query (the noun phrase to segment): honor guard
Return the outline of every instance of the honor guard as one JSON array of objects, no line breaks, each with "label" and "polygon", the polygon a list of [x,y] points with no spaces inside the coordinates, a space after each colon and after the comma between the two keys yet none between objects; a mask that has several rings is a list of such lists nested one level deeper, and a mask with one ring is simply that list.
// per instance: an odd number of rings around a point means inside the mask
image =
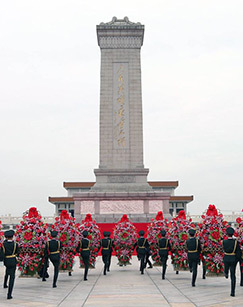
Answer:
[{"label": "honor guard", "polygon": [[[4,235],[6,239],[3,243],[3,244],[0,251],[1,257],[1,258],[4,262],[4,266],[6,267],[5,273],[4,280],[3,288],[8,288],[7,299],[12,299],[12,293],[14,285],[16,267],[17,263],[16,255],[17,257],[19,250],[18,245],[17,243],[13,241],[14,232],[13,230],[9,230],[4,232]],[[8,281],[8,277],[9,279],[9,284]]]},{"label": "honor guard", "polygon": [[223,257],[224,265],[224,273],[226,278],[228,278],[228,274],[230,270],[231,286],[231,296],[235,296],[235,292],[236,278],[235,274],[236,266],[237,262],[239,261],[241,256],[241,252],[238,241],[235,239],[233,239],[234,230],[231,226],[226,229],[227,236],[228,234],[228,239],[223,241],[224,259]]},{"label": "honor guard", "polygon": [[144,274],[145,262],[146,253],[146,249],[149,249],[149,244],[146,238],[144,238],[144,236],[145,232],[142,230],[138,232],[139,236],[139,237],[137,241],[134,246],[134,250],[136,248],[138,258],[140,261],[140,270],[141,274]]},{"label": "honor guard", "polygon": [[111,233],[108,231],[107,233],[109,241],[110,241],[109,248],[109,254],[108,259],[107,270],[109,273],[110,269],[110,268],[112,253],[114,245],[112,239],[110,237]]},{"label": "honor guard", "polygon": [[171,249],[171,246],[169,241],[166,237],[165,239],[166,233],[166,232],[167,231],[163,230],[160,232],[162,237],[159,241],[158,243],[159,249],[159,254],[162,265],[162,279],[165,279],[166,268],[167,266],[168,253]]},{"label": "honor guard", "polygon": [[192,287],[195,287],[195,285],[197,274],[197,268],[200,260],[201,246],[200,240],[194,237],[196,232],[194,229],[190,229],[189,232],[189,234],[190,238],[186,241],[187,251],[188,260],[189,264],[190,272],[192,272]]},{"label": "honor guard", "polygon": [[56,285],[57,281],[59,272],[60,258],[60,251],[62,247],[61,242],[58,240],[57,239],[58,232],[56,231],[50,231],[52,239],[47,242],[44,251],[45,262],[44,265],[42,281],[46,281],[45,277],[49,258],[54,267],[54,273],[53,284],[53,288],[55,288],[58,286]]},{"label": "honor guard", "polygon": [[79,253],[83,260],[85,269],[84,276],[84,280],[87,281],[88,270],[89,268],[90,250],[90,242],[88,238],[87,240],[88,233],[86,230],[82,232],[83,237],[79,243],[77,248],[77,252]]},{"label": "honor guard", "polygon": [[108,236],[108,232],[105,231],[103,234],[104,235],[104,239],[101,240],[100,246],[102,249],[101,253],[102,255],[102,260],[104,264],[104,269],[103,274],[106,275],[106,272],[108,268],[108,264],[110,251],[110,247],[111,241]]}]

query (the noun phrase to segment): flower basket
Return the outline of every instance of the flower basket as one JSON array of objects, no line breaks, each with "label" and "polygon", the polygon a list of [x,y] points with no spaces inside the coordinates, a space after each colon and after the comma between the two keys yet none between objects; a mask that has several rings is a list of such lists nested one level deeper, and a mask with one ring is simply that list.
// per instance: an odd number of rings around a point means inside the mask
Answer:
[{"label": "flower basket", "polygon": [[239,243],[242,253],[243,253],[243,218],[242,220],[239,216],[236,220],[236,224],[237,223],[234,235],[237,239]]},{"label": "flower basket", "polygon": [[23,214],[23,219],[20,224],[16,226],[16,240],[19,244],[20,248],[20,251],[18,259],[18,268],[21,273],[20,274],[21,277],[27,276],[30,277],[37,277],[40,270],[42,266],[44,261],[43,256],[43,252],[45,244],[47,240],[46,232],[48,225],[43,223],[42,218],[40,214],[35,207],[32,207]]},{"label": "flower basket", "polygon": [[130,265],[130,261],[132,256],[134,245],[136,242],[137,238],[136,229],[132,223],[128,219],[127,215],[123,215],[122,219],[117,224],[114,229],[113,234],[113,240],[115,248],[116,257],[118,258],[118,264],[119,266],[123,266]]},{"label": "flower basket", "polygon": [[226,234],[226,230],[228,223],[227,221],[224,221],[223,216],[216,208],[214,205],[209,205],[205,215],[204,213],[202,216],[202,223],[199,223],[199,234],[202,245],[203,253],[202,251],[203,257],[202,261],[207,273],[205,274],[208,276],[224,276],[224,267],[223,258],[224,254],[222,246],[222,240],[227,238]]},{"label": "flower basket", "polygon": [[62,244],[62,249],[60,255],[60,271],[67,272],[71,272],[73,267],[74,259],[76,251],[76,248],[80,239],[80,237],[77,224],[75,224],[75,219],[71,216],[69,214],[66,210],[62,210],[60,217],[56,217],[55,219],[55,223],[51,226],[52,230],[57,231],[58,233],[58,238]]},{"label": "flower basket", "polygon": [[173,265],[175,271],[189,271],[187,255],[186,248],[186,241],[189,237],[188,233],[190,228],[195,228],[195,226],[192,222],[191,219],[187,219],[184,210],[183,210],[181,211],[180,211],[177,217],[173,218],[169,224],[168,234],[171,239],[172,239],[171,244],[172,249],[171,256],[171,262]]},{"label": "flower basket", "polygon": [[151,222],[149,226],[148,224],[147,234],[148,232],[147,238],[150,245],[150,249],[152,253],[152,258],[154,262],[153,265],[156,266],[156,265],[161,266],[160,258],[159,253],[158,241],[161,237],[160,231],[163,229],[167,231],[168,231],[168,223],[167,219],[165,219],[164,220],[162,211],[159,211],[156,216],[155,220],[151,218]]},{"label": "flower basket", "polygon": [[[100,245],[101,235],[99,227],[96,223],[96,221],[92,219],[92,218],[91,214],[87,214],[85,218],[79,227],[79,231],[81,235],[80,241],[82,238],[82,234],[85,229],[88,233],[87,239],[91,240],[90,241],[90,269],[95,268],[96,258],[97,258]],[[82,257],[80,257],[80,268],[81,268],[85,267],[83,262]]]}]

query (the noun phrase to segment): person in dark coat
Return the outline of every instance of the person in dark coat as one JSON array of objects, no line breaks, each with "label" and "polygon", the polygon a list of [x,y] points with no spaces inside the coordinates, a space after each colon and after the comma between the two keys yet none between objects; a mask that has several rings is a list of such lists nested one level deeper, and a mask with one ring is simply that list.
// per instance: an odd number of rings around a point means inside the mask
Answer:
[{"label": "person in dark coat", "polygon": [[159,249],[159,254],[162,265],[162,279],[165,279],[166,268],[167,266],[168,253],[171,249],[171,245],[170,244],[169,239],[165,238],[166,234],[166,232],[167,231],[163,230],[160,232],[162,237],[159,241],[158,243]]},{"label": "person in dark coat", "polygon": [[236,276],[235,275],[236,265],[239,260],[240,260],[241,256],[241,252],[240,248],[239,243],[236,239],[233,239],[234,230],[231,226],[226,229],[227,236],[228,234],[228,239],[223,241],[224,259],[223,257],[224,265],[224,273],[226,278],[228,278],[228,274],[230,270],[231,286],[231,293],[230,295],[234,297],[235,295]]},{"label": "person in dark coat", "polygon": [[[14,285],[17,261],[16,257],[18,256],[19,250],[18,244],[13,240],[14,232],[13,230],[9,230],[4,232],[4,237],[5,235],[6,240],[4,240],[3,244],[0,250],[1,258],[4,262],[4,266],[6,267],[5,273],[4,280],[3,288],[8,288],[7,299],[12,299],[12,293]],[[9,282],[8,284],[8,280],[9,278]]]},{"label": "person in dark coat", "polygon": [[85,281],[89,280],[87,278],[89,266],[90,252],[90,242],[88,238],[87,240],[88,233],[86,230],[82,232],[83,237],[79,243],[76,250],[79,253],[83,260],[85,269],[84,275],[84,279]]},{"label": "person in dark coat", "polygon": [[108,263],[109,259],[110,249],[111,240],[109,240],[108,232],[105,231],[103,234],[104,235],[104,239],[101,240],[100,244],[100,248],[102,248],[101,255],[102,253],[102,260],[104,264],[104,269],[103,274],[106,275],[106,272],[108,268]]},{"label": "person in dark coat", "polygon": [[194,237],[196,232],[195,229],[191,229],[190,228],[189,233],[190,238],[186,241],[187,251],[188,260],[190,271],[191,273],[192,271],[192,287],[195,287],[195,285],[197,274],[197,268],[200,260],[201,246],[200,240]]},{"label": "person in dark coat", "polygon": [[107,270],[109,273],[110,269],[110,268],[112,253],[114,245],[113,241],[110,237],[111,233],[108,231],[107,233],[109,241],[110,241],[109,248],[109,254],[108,259]]},{"label": "person in dark coat", "polygon": [[57,281],[59,272],[60,260],[60,251],[62,247],[61,241],[57,240],[58,231],[51,231],[51,235],[52,239],[47,242],[44,251],[44,255],[45,259],[43,272],[42,281],[46,281],[46,277],[45,279],[48,264],[48,260],[49,258],[54,267],[54,273],[53,284],[53,288],[55,288],[58,286],[56,285]]},{"label": "person in dark coat", "polygon": [[149,244],[146,238],[144,238],[145,231],[141,230],[139,232],[139,237],[137,241],[134,246],[134,250],[136,248],[138,258],[140,261],[140,270],[141,274],[144,274],[145,265],[146,249],[149,249]]}]

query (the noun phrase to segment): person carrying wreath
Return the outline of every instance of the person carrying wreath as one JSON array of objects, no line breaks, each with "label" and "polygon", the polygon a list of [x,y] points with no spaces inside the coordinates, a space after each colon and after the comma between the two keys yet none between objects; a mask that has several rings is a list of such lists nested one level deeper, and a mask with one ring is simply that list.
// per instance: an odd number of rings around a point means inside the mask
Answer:
[{"label": "person carrying wreath", "polygon": [[89,266],[90,252],[90,241],[87,237],[88,235],[88,231],[84,230],[82,234],[83,236],[83,237],[79,243],[76,250],[79,253],[83,260],[85,269],[84,276],[84,281],[85,281],[89,280],[87,278]]},{"label": "person carrying wreath", "polygon": [[226,278],[228,279],[228,274],[230,270],[231,286],[231,293],[230,295],[234,297],[235,295],[236,276],[235,275],[236,265],[239,260],[240,260],[241,256],[241,252],[240,248],[239,243],[236,239],[233,239],[234,230],[231,226],[226,229],[227,236],[228,234],[228,239],[224,240],[223,241],[224,259],[223,257],[224,265],[224,273]]},{"label": "person carrying wreath", "polygon": [[192,271],[192,287],[195,287],[195,285],[197,274],[197,268],[200,260],[201,246],[200,240],[194,237],[196,232],[195,229],[190,229],[188,233],[189,233],[190,238],[186,241],[187,250],[188,260],[190,271],[191,273]]},{"label": "person carrying wreath", "polygon": [[[16,270],[17,260],[16,258],[19,252],[19,248],[17,243],[13,241],[14,232],[13,230],[9,230],[4,232],[4,237],[5,235],[6,240],[4,240],[3,244],[0,250],[0,257],[3,262],[4,260],[4,266],[6,267],[4,279],[4,283],[3,288],[8,288],[7,299],[12,299],[12,293],[14,285],[15,275]],[[8,277],[9,279],[9,284],[7,284],[8,282]]]},{"label": "person carrying wreath", "polygon": [[139,234],[139,237],[137,241],[134,245],[134,250],[137,246],[137,250],[136,248],[138,258],[140,261],[140,270],[141,274],[144,274],[145,263],[146,251],[147,250],[149,249],[149,244],[146,238],[144,238],[144,236],[145,232],[142,230],[140,230],[138,234]]},{"label": "person carrying wreath", "polygon": [[46,277],[45,279],[48,264],[48,260],[49,258],[54,267],[53,287],[54,288],[56,288],[58,286],[56,285],[57,281],[59,272],[60,258],[60,250],[62,249],[62,245],[60,241],[58,240],[57,239],[58,232],[56,231],[52,231],[50,232],[52,239],[48,241],[47,242],[45,246],[44,253],[44,255],[45,259],[43,272],[42,281],[46,281]]},{"label": "person carrying wreath", "polygon": [[104,231],[103,233],[104,237],[101,241],[100,244],[100,248],[102,248],[101,255],[102,253],[102,260],[104,264],[104,269],[103,274],[106,275],[106,271],[108,270],[109,258],[110,252],[110,248],[111,240],[109,238],[108,232]]},{"label": "person carrying wreath", "polygon": [[160,231],[162,238],[158,241],[159,251],[160,258],[162,265],[162,279],[165,279],[166,268],[167,266],[168,253],[171,249],[171,245],[170,244],[169,239],[165,238],[166,234],[166,232],[164,229]]}]

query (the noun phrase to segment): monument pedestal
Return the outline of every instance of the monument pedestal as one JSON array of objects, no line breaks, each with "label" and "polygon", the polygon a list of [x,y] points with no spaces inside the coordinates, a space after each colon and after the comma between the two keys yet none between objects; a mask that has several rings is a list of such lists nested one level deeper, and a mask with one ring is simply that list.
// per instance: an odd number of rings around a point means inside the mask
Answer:
[{"label": "monument pedestal", "polygon": [[169,213],[169,204],[170,194],[166,193],[156,192],[150,191],[152,192],[87,192],[77,193],[73,195],[75,212],[75,217],[77,221],[82,220],[85,216],[88,213],[92,214],[97,222],[102,223],[116,222],[119,221],[123,214],[127,214],[131,222],[148,222],[155,216],[158,211],[162,211],[165,218],[169,219],[172,217]]}]

